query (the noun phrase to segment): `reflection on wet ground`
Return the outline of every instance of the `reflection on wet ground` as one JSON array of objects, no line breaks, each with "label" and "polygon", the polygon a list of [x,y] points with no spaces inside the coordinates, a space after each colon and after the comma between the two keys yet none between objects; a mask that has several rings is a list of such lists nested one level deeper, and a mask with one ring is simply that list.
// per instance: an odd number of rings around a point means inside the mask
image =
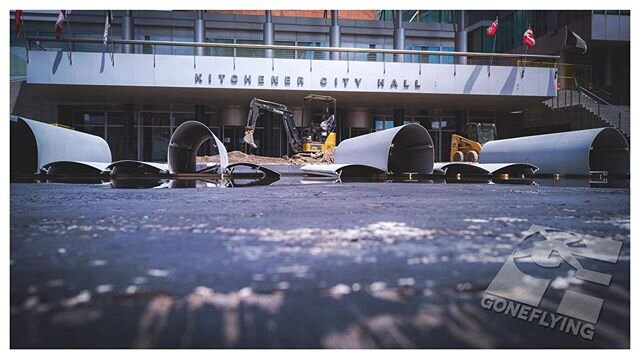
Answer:
[{"label": "reflection on wet ground", "polygon": [[295,175],[290,175],[278,177],[249,177],[227,176],[223,178],[216,175],[196,175],[186,179],[175,179],[157,176],[137,177],[120,176],[109,179],[92,177],[72,178],[28,179],[24,178],[11,180],[16,183],[58,183],[81,184],[110,184],[112,188],[144,189],[155,188],[161,189],[194,188],[228,188],[275,185],[281,186],[302,185],[315,185],[349,183],[393,183],[426,184],[440,183],[453,184],[488,184],[511,185],[527,185],[547,187],[625,188],[630,188],[630,178],[607,178],[596,180],[588,177],[578,178],[553,178],[545,177],[509,179],[479,177],[451,178],[440,176],[422,176],[422,178],[409,178],[402,176],[383,178],[345,178],[311,177]]}]

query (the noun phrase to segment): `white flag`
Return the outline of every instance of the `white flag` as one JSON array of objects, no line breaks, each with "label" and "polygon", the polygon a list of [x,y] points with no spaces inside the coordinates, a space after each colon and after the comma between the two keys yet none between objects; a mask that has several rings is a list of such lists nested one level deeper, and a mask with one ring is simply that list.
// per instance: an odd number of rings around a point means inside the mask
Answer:
[{"label": "white flag", "polygon": [[107,10],[109,11],[106,11],[106,15],[104,31],[103,37],[104,41],[103,41],[106,46],[109,38],[109,32],[113,18],[111,10]]}]

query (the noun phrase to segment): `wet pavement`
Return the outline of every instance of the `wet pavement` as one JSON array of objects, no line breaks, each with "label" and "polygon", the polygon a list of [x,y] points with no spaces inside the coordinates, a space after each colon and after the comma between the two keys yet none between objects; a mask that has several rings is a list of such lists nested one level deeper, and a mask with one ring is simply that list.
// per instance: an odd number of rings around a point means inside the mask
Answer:
[{"label": "wet pavement", "polygon": [[[524,186],[520,185],[389,183],[299,184],[299,179],[291,177],[267,187],[166,189],[115,189],[108,185],[11,183],[10,240],[10,340],[12,348],[282,348],[482,348],[629,347],[629,212],[629,189]],[[485,290],[532,225],[542,225],[623,242],[619,260],[590,267],[613,275],[609,287],[575,279],[573,268],[565,263],[531,273],[552,280],[539,307],[553,313],[565,290],[570,289],[605,299],[591,340],[483,308],[480,302]]]}]

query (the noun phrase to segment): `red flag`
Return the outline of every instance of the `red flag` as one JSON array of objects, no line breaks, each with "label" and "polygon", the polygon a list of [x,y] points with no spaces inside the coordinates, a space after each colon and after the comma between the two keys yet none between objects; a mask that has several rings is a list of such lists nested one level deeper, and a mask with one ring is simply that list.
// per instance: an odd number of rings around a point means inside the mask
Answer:
[{"label": "red flag", "polygon": [[494,37],[497,33],[499,24],[498,21],[498,17],[496,17],[495,21],[489,26],[486,29],[486,35],[489,37]]},{"label": "red flag", "polygon": [[21,37],[20,36],[20,29],[22,22],[22,10],[16,10],[15,13],[16,34],[17,38]]},{"label": "red flag", "polygon": [[531,47],[535,45],[535,41],[533,29],[532,28],[530,24],[528,28],[523,35],[522,42],[529,47]]},{"label": "red flag", "polygon": [[63,29],[63,24],[66,20],[66,10],[60,10],[60,12],[56,21],[55,28],[55,36],[58,41],[61,37],[61,36]]}]

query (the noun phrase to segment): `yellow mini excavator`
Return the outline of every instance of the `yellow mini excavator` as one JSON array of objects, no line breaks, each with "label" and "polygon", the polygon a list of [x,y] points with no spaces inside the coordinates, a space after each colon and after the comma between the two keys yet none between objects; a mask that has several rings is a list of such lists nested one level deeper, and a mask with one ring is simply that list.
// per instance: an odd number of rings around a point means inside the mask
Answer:
[{"label": "yellow mini excavator", "polygon": [[[315,122],[310,123],[308,127],[304,128],[301,136],[295,126],[295,119],[293,114],[286,105],[255,98],[251,101],[250,106],[248,120],[245,130],[244,142],[254,148],[257,148],[253,136],[258,118],[267,111],[281,116],[286,134],[291,148],[294,153],[314,153],[323,152],[331,148],[336,146],[336,133],[334,132],[336,124],[335,118],[336,108],[336,101],[333,97],[320,95],[309,95],[304,98],[302,122],[304,126],[304,114],[307,101],[314,101],[323,103],[325,108],[322,118],[319,123]],[[331,113],[331,105],[334,109]]]},{"label": "yellow mini excavator", "polygon": [[457,134],[453,134],[451,139],[450,160],[452,162],[477,162],[483,145],[488,142],[497,139],[497,133],[495,124],[491,123],[466,123],[464,130],[464,137]]}]

